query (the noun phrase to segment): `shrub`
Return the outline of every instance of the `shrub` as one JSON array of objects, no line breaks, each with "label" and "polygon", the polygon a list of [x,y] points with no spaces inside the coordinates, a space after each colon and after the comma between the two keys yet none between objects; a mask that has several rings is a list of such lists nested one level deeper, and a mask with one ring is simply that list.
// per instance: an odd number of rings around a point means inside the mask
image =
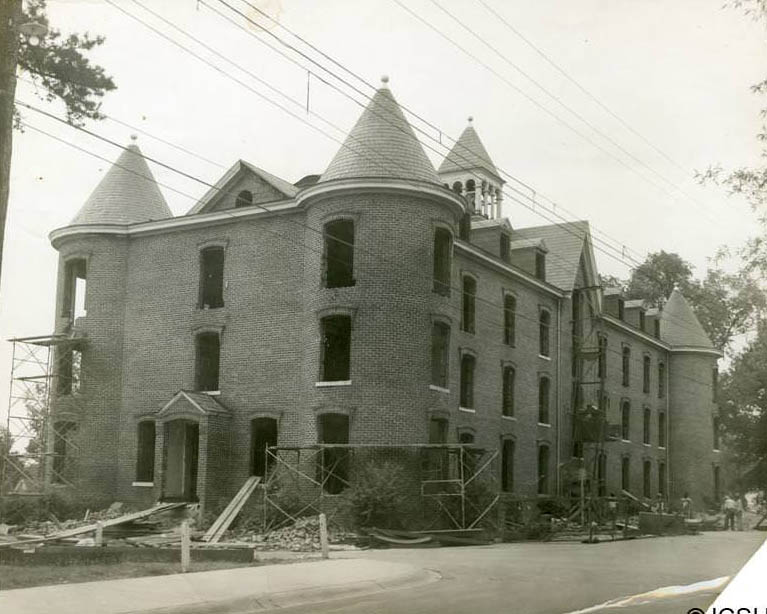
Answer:
[{"label": "shrub", "polygon": [[400,465],[390,461],[364,463],[356,472],[353,485],[343,495],[347,507],[352,520],[357,526],[368,527],[373,526],[393,529],[402,528],[407,521],[410,512],[404,486],[408,483],[407,471]]}]

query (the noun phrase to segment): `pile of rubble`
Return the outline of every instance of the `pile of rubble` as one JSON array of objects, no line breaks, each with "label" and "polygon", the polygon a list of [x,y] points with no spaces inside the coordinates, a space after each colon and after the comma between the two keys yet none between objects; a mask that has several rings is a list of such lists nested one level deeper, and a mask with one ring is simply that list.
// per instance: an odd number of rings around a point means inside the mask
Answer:
[{"label": "pile of rubble", "polygon": [[[319,521],[317,516],[311,516],[302,518],[287,526],[269,532],[265,534],[252,533],[238,537],[241,541],[252,543],[254,548],[258,550],[283,550],[297,552],[312,552],[321,550],[320,540]],[[333,544],[354,543],[359,537],[355,534],[329,528],[328,533],[328,541]]]}]

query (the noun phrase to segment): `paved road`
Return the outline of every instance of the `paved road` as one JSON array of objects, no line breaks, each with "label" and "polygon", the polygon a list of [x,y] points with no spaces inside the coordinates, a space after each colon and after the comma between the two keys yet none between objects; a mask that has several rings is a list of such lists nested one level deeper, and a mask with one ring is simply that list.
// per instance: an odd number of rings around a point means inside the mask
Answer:
[{"label": "paved road", "polygon": [[[502,612],[518,614],[565,614],[621,597],[633,595],[672,585],[685,585],[735,574],[758,548],[767,536],[759,532],[728,533],[718,532],[696,536],[647,539],[592,545],[558,543],[550,544],[528,543],[479,547],[375,551],[364,553],[365,557],[409,563],[438,571],[444,578],[439,582],[417,588],[394,591],[363,597],[282,610],[293,613],[355,613],[376,614],[405,612],[416,614],[476,614]],[[602,610],[607,614],[618,612],[622,614],[685,614],[693,605],[704,608],[714,600],[716,592],[698,596],[667,600],[647,605]]]}]

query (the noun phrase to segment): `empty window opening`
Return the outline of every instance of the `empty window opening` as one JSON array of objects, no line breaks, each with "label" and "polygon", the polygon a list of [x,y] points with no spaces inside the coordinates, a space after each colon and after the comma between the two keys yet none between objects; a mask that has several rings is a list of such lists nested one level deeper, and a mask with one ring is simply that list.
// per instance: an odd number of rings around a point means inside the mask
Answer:
[{"label": "empty window opening", "polygon": [[462,301],[462,330],[471,333],[475,333],[475,310],[477,285],[475,279],[468,276],[463,276]]},{"label": "empty window opening", "polygon": [[237,207],[241,207],[248,206],[253,204],[253,193],[248,190],[243,190],[238,193],[236,198],[235,205]]},{"label": "empty window opening", "polygon": [[514,484],[514,461],[515,443],[512,439],[503,440],[501,460],[501,490],[504,492],[513,492]]},{"label": "empty window opening", "polygon": [[463,187],[461,181],[457,181],[453,183],[452,188],[452,189],[455,193],[460,194],[463,192]]},{"label": "empty window opening", "polygon": [[539,381],[538,408],[538,422],[544,424],[549,424],[550,386],[550,381],[548,377],[541,377]]},{"label": "empty window opening", "polygon": [[470,240],[471,230],[471,212],[467,212],[463,214],[459,223],[459,237],[461,240],[468,241]]},{"label": "empty window opening", "polygon": [[271,467],[274,461],[273,457],[267,458],[267,448],[272,447],[277,445],[277,420],[272,418],[264,417],[251,420],[251,465],[250,469],[251,475],[264,477],[266,474],[267,468]]},{"label": "empty window opening", "polygon": [[631,413],[629,401],[623,401],[621,409],[621,436],[623,440],[628,441],[630,440],[630,413]]},{"label": "empty window opening", "polygon": [[62,316],[73,320],[86,315],[86,294],[87,284],[86,263],[86,259],[74,259],[66,262],[64,269],[64,283],[62,307]]},{"label": "empty window opening", "polygon": [[[325,492],[329,494],[339,494],[348,486],[349,472],[348,448],[323,448],[321,452],[320,467],[320,481]],[[349,444],[349,419],[347,415],[339,414],[324,414],[319,417],[319,442],[323,444]]]},{"label": "empty window opening", "polygon": [[550,356],[550,338],[551,316],[549,311],[541,309],[539,316],[539,353],[541,356],[548,357]]},{"label": "empty window opening", "polygon": [[459,443],[466,445],[470,445],[474,444],[475,438],[473,434],[469,432],[462,432],[459,436]]},{"label": "empty window opening", "polygon": [[197,486],[199,451],[199,424],[190,420],[176,419],[165,424],[165,438],[163,484],[163,500],[174,501],[197,501]]},{"label": "empty window opening", "polygon": [[622,385],[626,387],[630,386],[630,368],[631,352],[629,347],[623,347],[622,354]]},{"label": "empty window opening", "polygon": [[506,262],[510,262],[511,255],[510,244],[510,239],[509,235],[505,233],[501,233],[500,238],[500,258]]},{"label": "empty window opening", "polygon": [[448,388],[449,348],[449,337],[450,329],[447,324],[440,322],[433,322],[432,327],[431,354],[431,363],[432,369],[431,383],[435,386],[442,388]]},{"label": "empty window opening", "polygon": [[720,419],[717,415],[713,419],[713,450],[720,450]]},{"label": "empty window opening", "polygon": [[543,252],[537,251],[535,255],[535,277],[543,281],[547,280],[546,279],[546,257]]},{"label": "empty window opening", "polygon": [[474,409],[474,381],[475,357],[469,354],[464,354],[461,359],[460,398],[460,406],[469,409]]},{"label": "empty window opening", "polygon": [[346,219],[330,222],[324,226],[324,279],[326,287],[332,288],[353,286],[355,282],[353,275],[354,251],[354,221]]},{"label": "empty window opening", "polygon": [[203,309],[212,309],[224,307],[223,292],[224,256],[224,247],[210,247],[200,251],[200,288],[199,307]]},{"label": "empty window opening", "polygon": [[146,420],[139,423],[137,429],[137,451],[136,474],[135,478],[137,482],[154,482],[154,476],[155,449],[156,433],[156,425],[154,421]]},{"label": "empty window opening", "polygon": [[434,235],[433,274],[433,291],[441,295],[446,296],[450,295],[450,285],[452,262],[451,264],[452,239],[449,231],[443,228],[436,228]]},{"label": "empty window opening", "polygon": [[617,302],[618,302],[618,317],[621,321],[625,319],[625,303],[624,299],[620,298],[619,298]]},{"label": "empty window opening", "polygon": [[201,391],[219,391],[220,354],[220,335],[216,332],[207,332],[197,335],[196,342],[196,390]]},{"label": "empty window opening", "polygon": [[62,346],[59,350],[57,377],[57,394],[61,396],[80,393],[82,385],[82,351],[68,348]]},{"label": "empty window opening", "polygon": [[661,462],[658,466],[658,490],[661,495],[666,495],[666,467],[665,463]]},{"label": "empty window opening", "polygon": [[630,461],[629,457],[623,457],[621,463],[621,486],[623,490],[630,491]]},{"label": "empty window opening", "polygon": [[649,498],[653,496],[652,492],[651,481],[651,462],[647,460],[643,462],[643,491],[644,497]]},{"label": "empty window opening", "polygon": [[502,415],[510,417],[514,415],[515,369],[509,365],[503,368],[502,379]]},{"label": "empty window opening", "polygon": [[335,315],[323,318],[321,322],[322,335],[321,354],[321,381],[350,381],[350,353],[351,331],[351,317],[346,315]]},{"label": "empty window opening", "polygon": [[504,343],[507,345],[514,346],[516,339],[516,300],[514,296],[506,295],[504,298]]},{"label": "empty window opening", "polygon": [[660,328],[660,320],[655,318],[654,323],[654,336],[659,339],[660,339],[661,335]]},{"label": "empty window opening", "polygon": [[597,461],[597,482],[598,496],[605,496],[607,493],[607,456],[605,452],[600,452]]},{"label": "empty window opening", "polygon": [[658,397],[662,399],[665,395],[665,365],[662,361],[658,365]]},{"label": "empty window opening", "polygon": [[604,335],[600,335],[598,339],[598,377],[602,379],[607,377],[607,339]]},{"label": "empty window opening", "polygon": [[77,424],[70,421],[59,421],[54,424],[53,458],[52,465],[52,474],[51,478],[54,483],[65,484],[71,481],[74,477],[74,464],[77,447],[73,440],[77,433]]},{"label": "empty window opening", "polygon": [[644,331],[646,326],[646,315],[644,311],[640,309],[639,314],[639,326],[640,330]]},{"label": "empty window opening", "polygon": [[651,367],[651,358],[648,356],[644,356],[643,361],[643,392],[647,394],[650,393],[650,389]]},{"label": "empty window opening", "polygon": [[429,431],[428,442],[431,444],[442,444],[447,442],[448,421],[440,418],[431,418],[429,422]]},{"label": "empty window opening", "polygon": [[538,449],[537,470],[538,468],[538,494],[548,494],[549,490],[549,445],[541,445]]},{"label": "empty window opening", "polygon": [[643,444],[651,444],[651,433],[650,435],[651,427],[651,412],[649,408],[645,408],[643,415]]},{"label": "empty window opening", "polygon": [[666,419],[665,412],[659,412],[658,417],[658,443],[659,447],[666,447]]},{"label": "empty window opening", "polygon": [[578,459],[583,459],[584,455],[584,445],[582,441],[574,441],[573,444],[572,457]]}]

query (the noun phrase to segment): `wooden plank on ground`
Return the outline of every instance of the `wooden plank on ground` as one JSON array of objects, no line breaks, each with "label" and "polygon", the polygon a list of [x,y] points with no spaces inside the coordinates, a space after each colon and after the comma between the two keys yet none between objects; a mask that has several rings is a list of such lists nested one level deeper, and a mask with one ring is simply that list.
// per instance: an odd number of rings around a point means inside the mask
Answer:
[{"label": "wooden plank on ground", "polygon": [[[155,514],[188,505],[182,502],[168,503],[160,504],[148,509],[107,520],[102,522],[102,527],[107,527],[121,524],[148,517]],[[96,531],[97,524],[96,523],[62,531],[37,538],[5,543],[0,543],[0,548],[10,546],[39,543],[72,537],[83,534]]]},{"label": "wooden plank on ground", "polygon": [[245,482],[241,488],[222,513],[214,522],[202,538],[203,541],[210,543],[217,543],[237,516],[246,502],[261,480],[260,476],[251,476]]}]

